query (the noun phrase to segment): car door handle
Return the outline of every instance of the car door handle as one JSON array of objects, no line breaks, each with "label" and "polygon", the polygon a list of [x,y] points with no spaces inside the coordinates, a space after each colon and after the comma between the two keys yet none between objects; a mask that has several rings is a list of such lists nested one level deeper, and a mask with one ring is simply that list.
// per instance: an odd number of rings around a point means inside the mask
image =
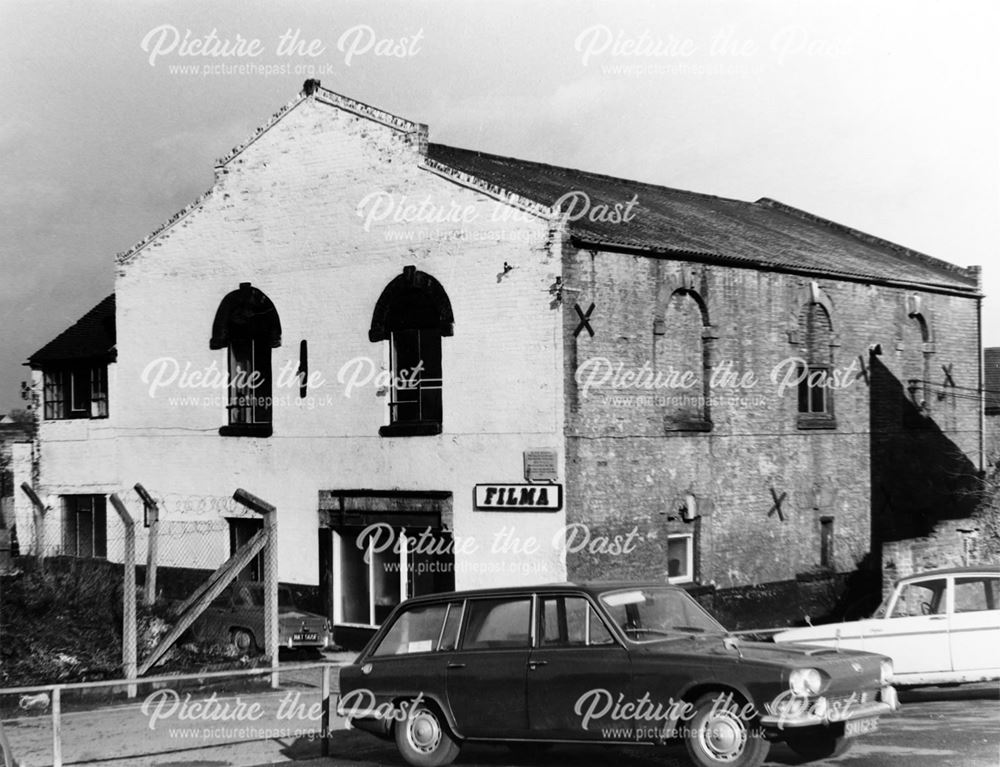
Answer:
[{"label": "car door handle", "polygon": [[534,669],[543,666],[547,665],[547,661],[543,660],[531,660],[528,665],[530,669]]},{"label": "car door handle", "polygon": [[946,620],[947,616],[945,615],[933,615],[928,617],[930,618],[929,619],[933,621],[937,621]]},{"label": "car door handle", "polygon": [[462,669],[466,668],[466,663],[453,663],[455,662],[447,664],[447,669]]}]

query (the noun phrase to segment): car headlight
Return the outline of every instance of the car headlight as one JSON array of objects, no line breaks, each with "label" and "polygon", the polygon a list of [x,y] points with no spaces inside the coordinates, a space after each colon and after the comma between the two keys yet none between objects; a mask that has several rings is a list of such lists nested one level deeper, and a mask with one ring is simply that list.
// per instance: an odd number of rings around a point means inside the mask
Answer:
[{"label": "car headlight", "polygon": [[888,659],[881,662],[880,673],[880,685],[885,686],[891,684],[893,680],[894,672],[893,664],[892,660]]},{"label": "car headlight", "polygon": [[795,695],[804,696],[818,694],[822,686],[822,676],[818,670],[810,668],[794,669],[789,678],[789,686],[791,690]]}]

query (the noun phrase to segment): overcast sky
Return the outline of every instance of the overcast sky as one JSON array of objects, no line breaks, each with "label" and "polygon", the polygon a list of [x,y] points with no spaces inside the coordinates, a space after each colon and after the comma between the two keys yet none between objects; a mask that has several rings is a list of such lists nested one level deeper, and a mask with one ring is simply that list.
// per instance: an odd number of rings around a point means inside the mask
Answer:
[{"label": "overcast sky", "polygon": [[[0,0],[0,327],[0,412],[19,406],[25,359],[113,290],[114,257],[212,185],[214,162],[299,92],[309,66],[326,87],[430,126],[430,140],[746,200],[767,196],[960,265],[981,264],[985,272],[985,345],[1000,345],[1000,150],[997,2],[734,0],[559,2],[496,0],[369,2],[18,2]],[[194,45],[211,35],[232,47],[244,39],[243,56],[201,56]],[[210,68],[220,64],[285,65],[287,73],[224,73]],[[303,45],[279,57],[281,38]]]}]

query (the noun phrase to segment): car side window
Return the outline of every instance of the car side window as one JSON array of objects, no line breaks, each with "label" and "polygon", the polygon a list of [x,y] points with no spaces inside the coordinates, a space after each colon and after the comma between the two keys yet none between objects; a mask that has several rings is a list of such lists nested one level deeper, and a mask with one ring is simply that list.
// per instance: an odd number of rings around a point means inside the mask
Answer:
[{"label": "car side window", "polygon": [[541,619],[541,630],[540,645],[544,647],[564,646],[577,647],[614,644],[614,640],[588,601],[581,597],[556,596],[543,598],[540,603]]},{"label": "car side window", "polygon": [[434,651],[442,631],[448,604],[415,607],[400,614],[372,654],[375,657],[421,653]]},{"label": "car side window", "polygon": [[998,602],[998,595],[1000,595],[1000,578],[985,576],[955,578],[954,605],[954,613],[961,613],[1000,609]]},{"label": "car side window", "polygon": [[909,617],[927,615],[944,614],[946,610],[945,596],[946,590],[946,579],[941,578],[905,584],[902,588],[889,617],[894,618]]},{"label": "car side window", "polygon": [[530,647],[530,631],[531,601],[529,597],[505,599],[477,599],[469,600],[466,607],[467,616],[462,650],[492,649],[517,649]]}]

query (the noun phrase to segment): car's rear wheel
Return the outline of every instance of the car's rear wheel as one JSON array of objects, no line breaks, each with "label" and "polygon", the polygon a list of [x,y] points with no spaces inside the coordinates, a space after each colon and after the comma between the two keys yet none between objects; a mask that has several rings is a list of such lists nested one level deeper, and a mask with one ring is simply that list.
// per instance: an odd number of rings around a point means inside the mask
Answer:
[{"label": "car's rear wheel", "polygon": [[842,736],[838,737],[825,732],[819,733],[804,733],[789,735],[786,739],[786,744],[798,755],[811,760],[840,756],[848,751],[853,741]]},{"label": "car's rear wheel", "polygon": [[256,643],[252,633],[245,629],[235,628],[230,630],[230,640],[232,644],[238,652],[249,655],[255,653],[257,649]]},{"label": "car's rear wheel", "polygon": [[698,767],[718,767],[723,764],[732,767],[758,767],[766,758],[770,745],[761,735],[756,720],[745,718],[742,714],[746,702],[736,694],[713,692],[702,696],[696,700],[692,709],[694,713],[689,722],[685,743],[689,757]]},{"label": "car's rear wheel", "polygon": [[417,767],[439,767],[450,764],[459,755],[460,747],[450,735],[437,711],[424,704],[416,704],[409,710],[405,719],[394,724],[394,736],[398,751],[408,763]]}]

